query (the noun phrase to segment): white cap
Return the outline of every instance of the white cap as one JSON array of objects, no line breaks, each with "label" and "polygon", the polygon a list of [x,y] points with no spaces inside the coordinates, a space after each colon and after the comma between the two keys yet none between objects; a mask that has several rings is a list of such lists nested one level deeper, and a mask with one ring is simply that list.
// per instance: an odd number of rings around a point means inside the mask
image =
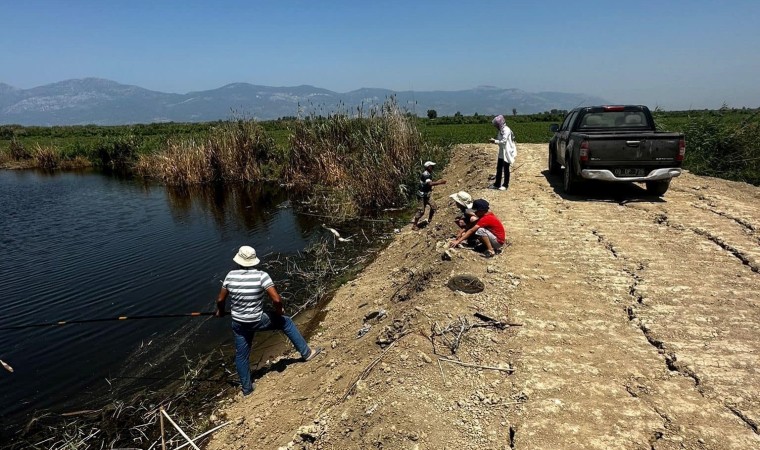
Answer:
[{"label": "white cap", "polygon": [[423,167],[435,166],[437,164],[431,161],[426,161],[423,165]]}]

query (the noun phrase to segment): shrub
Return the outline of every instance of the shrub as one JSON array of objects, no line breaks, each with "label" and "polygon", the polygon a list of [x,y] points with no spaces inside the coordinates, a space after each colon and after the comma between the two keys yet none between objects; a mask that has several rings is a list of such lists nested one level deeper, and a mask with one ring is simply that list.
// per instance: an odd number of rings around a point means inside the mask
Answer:
[{"label": "shrub", "polygon": [[685,166],[694,173],[760,184],[760,121],[757,113],[736,124],[727,117],[727,107],[716,112],[707,114],[698,114],[690,118],[684,130],[687,146]]},{"label": "shrub", "polygon": [[14,137],[10,142],[9,146],[10,158],[17,160],[27,160],[32,158],[32,154],[27,150],[23,144]]},{"label": "shrub", "polygon": [[103,168],[111,170],[122,171],[130,169],[137,157],[139,146],[139,139],[133,135],[120,135],[101,142],[96,146],[95,153],[100,164]]},{"label": "shrub", "polygon": [[47,146],[44,147],[37,144],[33,156],[37,167],[47,170],[52,170],[58,168],[60,162],[60,158],[58,152],[55,148]]}]

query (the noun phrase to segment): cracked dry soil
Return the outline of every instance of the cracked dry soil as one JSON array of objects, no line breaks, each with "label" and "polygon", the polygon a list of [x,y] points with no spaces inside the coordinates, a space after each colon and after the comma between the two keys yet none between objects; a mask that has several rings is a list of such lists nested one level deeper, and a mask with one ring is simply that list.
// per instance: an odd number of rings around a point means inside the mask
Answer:
[{"label": "cracked dry soil", "polygon": [[[441,208],[431,224],[418,232],[406,227],[363,273],[338,291],[311,342],[327,347],[326,353],[310,363],[289,365],[283,372],[273,371],[261,377],[252,397],[221,401],[219,414],[234,423],[216,433],[208,449],[382,449],[760,449],[760,273],[760,189],[750,185],[685,174],[674,180],[664,199],[653,198],[637,185],[588,184],[577,197],[562,194],[561,179],[546,172],[546,145],[522,144],[513,170],[511,188],[505,192],[486,189],[488,175],[495,166],[495,145],[459,145],[444,175],[449,184],[435,188],[434,195]],[[442,244],[454,234],[454,208],[446,196],[460,189],[487,200],[507,228],[509,247],[494,259],[483,259],[469,249],[453,249],[450,260],[442,257]],[[457,293],[446,286],[450,276],[472,274],[484,282],[485,290],[472,294]],[[382,308],[388,315],[375,317],[367,334],[356,337],[367,315]],[[516,326],[483,327],[475,312]]]}]

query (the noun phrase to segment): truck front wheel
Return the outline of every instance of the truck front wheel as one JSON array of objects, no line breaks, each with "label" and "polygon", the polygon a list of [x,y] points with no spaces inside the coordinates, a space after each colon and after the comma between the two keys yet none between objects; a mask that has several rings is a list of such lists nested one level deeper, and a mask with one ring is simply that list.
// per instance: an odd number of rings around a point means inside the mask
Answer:
[{"label": "truck front wheel", "polygon": [[554,149],[550,144],[549,148],[548,161],[548,165],[549,173],[553,175],[558,175],[561,171],[561,165],[557,161],[556,154]]},{"label": "truck front wheel", "polygon": [[648,193],[658,196],[662,196],[666,193],[669,188],[670,183],[672,179],[666,179],[668,180],[663,180],[646,182],[646,188]]},{"label": "truck front wheel", "polygon": [[578,188],[579,182],[578,178],[574,171],[572,167],[572,160],[568,154],[565,159],[566,165],[565,165],[563,181],[563,187],[566,194],[572,194],[576,192]]}]

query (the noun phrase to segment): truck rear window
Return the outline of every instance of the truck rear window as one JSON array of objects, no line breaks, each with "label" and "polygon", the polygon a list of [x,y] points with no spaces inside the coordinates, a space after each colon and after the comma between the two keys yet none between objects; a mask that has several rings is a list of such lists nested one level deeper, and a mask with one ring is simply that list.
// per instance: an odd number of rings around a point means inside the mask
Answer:
[{"label": "truck rear window", "polygon": [[601,111],[587,113],[581,120],[579,129],[616,128],[649,128],[645,114],[640,111]]}]

